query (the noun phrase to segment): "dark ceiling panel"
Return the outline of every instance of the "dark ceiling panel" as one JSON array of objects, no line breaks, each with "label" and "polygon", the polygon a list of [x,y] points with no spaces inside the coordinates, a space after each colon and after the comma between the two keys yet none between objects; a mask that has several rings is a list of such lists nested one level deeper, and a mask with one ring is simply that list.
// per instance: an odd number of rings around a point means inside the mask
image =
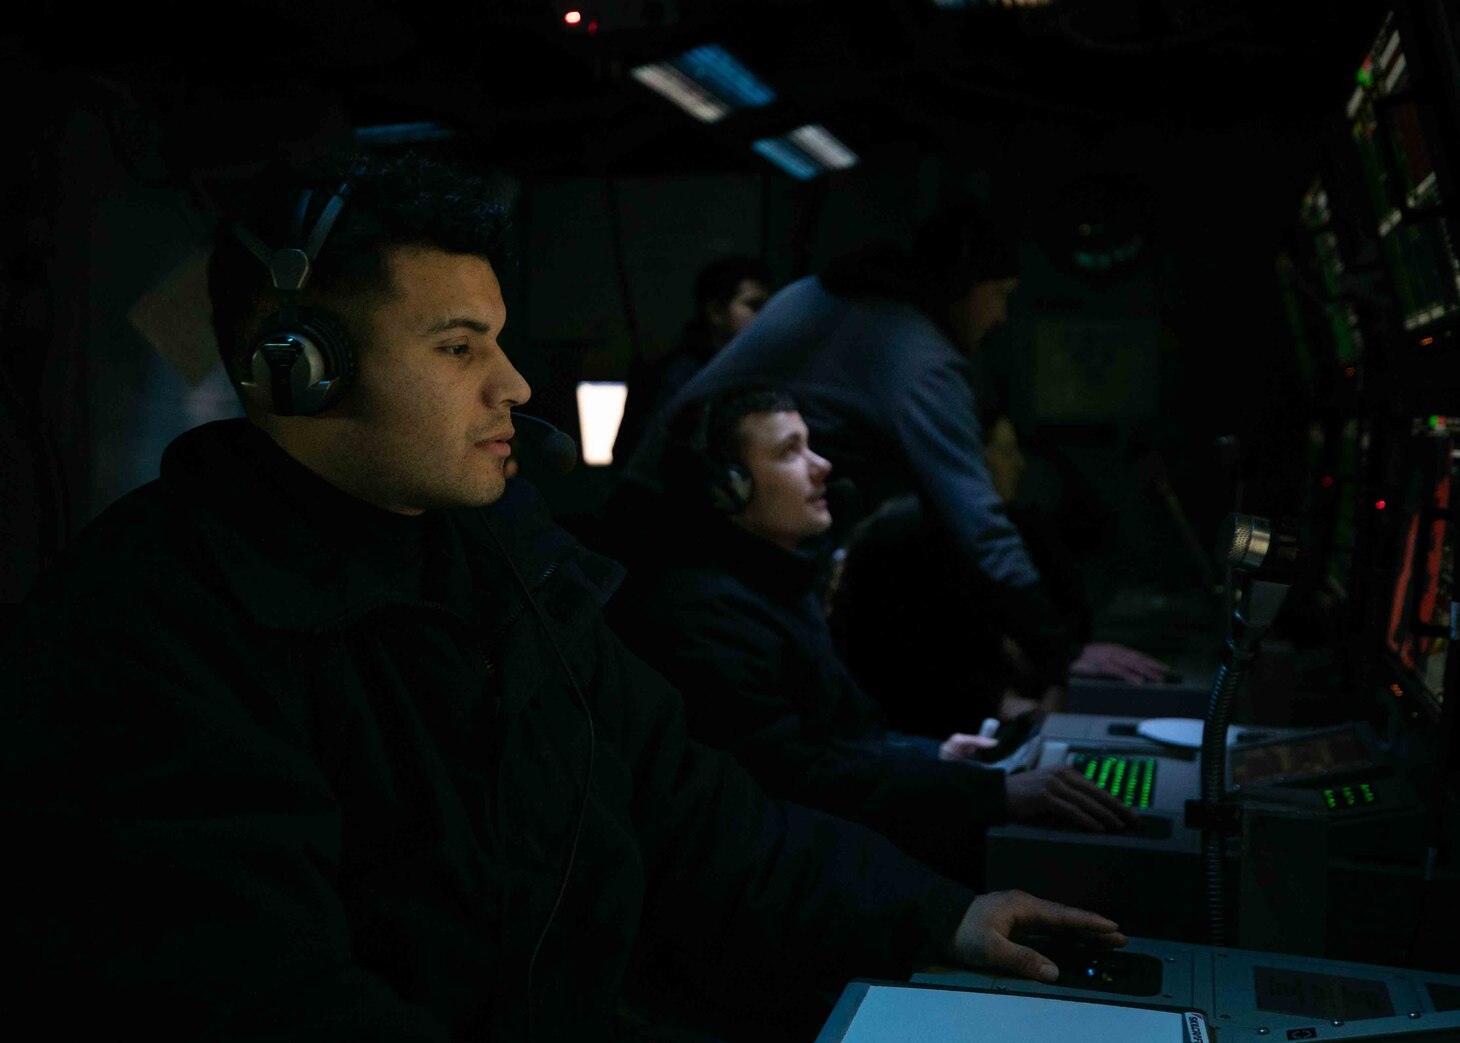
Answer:
[{"label": "dark ceiling panel", "polygon": [[[618,0],[582,10],[600,23],[595,34],[561,24],[562,3],[533,0],[474,4],[266,0],[235,8],[159,3],[90,7],[44,4],[0,38],[1,53],[44,70],[122,79],[151,96],[192,149],[237,127],[248,141],[302,134],[301,124],[335,117],[357,124],[434,120],[448,124],[513,165],[549,171],[622,168],[643,171],[743,167],[750,140],[813,119],[841,129],[865,155],[911,139],[958,153],[981,127],[1049,121],[1100,127],[1135,120],[1176,128],[1313,120],[1335,108],[1384,9],[1383,4],[1241,0],[1065,0],[1046,9],[944,11],[928,0],[748,0]],[[777,105],[712,126],[700,125],[632,80],[631,67],[708,41],[722,42],[779,92]]]}]

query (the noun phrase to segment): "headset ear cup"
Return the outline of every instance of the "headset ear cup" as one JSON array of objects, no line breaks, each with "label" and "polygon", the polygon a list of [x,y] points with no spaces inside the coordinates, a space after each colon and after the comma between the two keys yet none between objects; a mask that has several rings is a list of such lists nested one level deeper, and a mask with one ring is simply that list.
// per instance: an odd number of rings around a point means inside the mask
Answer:
[{"label": "headset ear cup", "polygon": [[710,504],[716,511],[731,515],[741,513],[748,505],[753,492],[752,480],[744,468],[738,465],[729,465],[722,467],[712,467],[707,474],[705,482]]},{"label": "headset ear cup", "polygon": [[295,308],[296,314],[303,331],[312,336],[324,359],[327,378],[307,388],[303,402],[296,401],[296,410],[302,415],[317,415],[335,406],[354,382],[357,372],[357,355],[353,342],[341,321],[329,312],[311,308]]},{"label": "headset ear cup", "polygon": [[740,465],[730,465],[725,472],[723,485],[727,495],[726,498],[731,506],[728,513],[740,513],[748,506],[753,494],[753,484],[750,474]]},{"label": "headset ear cup", "polygon": [[292,323],[286,326],[277,312],[264,321],[241,377],[241,386],[259,397],[274,415],[316,416],[334,406],[353,382],[357,370],[355,349],[342,323],[330,314],[318,309],[295,307]]},{"label": "headset ear cup", "polygon": [[754,490],[748,470],[738,463],[724,464],[713,458],[708,447],[712,401],[706,400],[687,407],[670,420],[667,429],[668,440],[664,460],[664,472],[669,485],[687,491],[697,506],[732,515],[742,512],[748,505]]}]

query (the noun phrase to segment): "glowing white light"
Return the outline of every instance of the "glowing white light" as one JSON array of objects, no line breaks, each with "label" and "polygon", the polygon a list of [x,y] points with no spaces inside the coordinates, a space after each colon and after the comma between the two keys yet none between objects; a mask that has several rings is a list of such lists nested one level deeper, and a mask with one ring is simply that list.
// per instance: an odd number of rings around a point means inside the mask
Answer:
[{"label": "glowing white light", "polygon": [[637,80],[660,94],[696,118],[708,123],[713,123],[728,114],[730,108],[677,69],[665,62],[634,67],[630,74]]},{"label": "glowing white light", "polygon": [[845,169],[856,165],[859,157],[820,124],[803,126],[787,134],[788,140],[829,170]]},{"label": "glowing white light", "polygon": [[624,413],[628,388],[624,382],[584,382],[577,383],[576,395],[582,444],[582,457],[585,464],[599,466],[611,464],[613,460],[612,448]]}]

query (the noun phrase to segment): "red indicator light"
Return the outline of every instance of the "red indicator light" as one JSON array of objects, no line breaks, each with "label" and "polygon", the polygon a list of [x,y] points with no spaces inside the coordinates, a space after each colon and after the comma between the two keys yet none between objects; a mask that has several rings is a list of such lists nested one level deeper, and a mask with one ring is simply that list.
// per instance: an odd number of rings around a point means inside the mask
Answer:
[{"label": "red indicator light", "polygon": [[582,13],[576,10],[567,11],[563,16],[564,22],[569,25],[578,25],[582,20]]},{"label": "red indicator light", "polygon": [[1378,510],[1384,510],[1387,505],[1387,501],[1381,499],[1375,502],[1375,508]]},{"label": "red indicator light", "polygon": [[1423,337],[1420,341],[1420,345],[1423,347],[1427,347],[1432,345],[1434,341],[1434,337],[1432,335]]},{"label": "red indicator light", "polygon": [[587,31],[591,34],[596,34],[600,24],[595,20],[591,20],[587,26]]},{"label": "red indicator light", "polygon": [[1349,366],[1344,369],[1345,376],[1351,378],[1356,375],[1356,367],[1352,366]]},{"label": "red indicator light", "polygon": [[1323,488],[1331,488],[1334,483],[1334,480],[1332,476],[1324,476],[1321,480],[1321,484]]}]

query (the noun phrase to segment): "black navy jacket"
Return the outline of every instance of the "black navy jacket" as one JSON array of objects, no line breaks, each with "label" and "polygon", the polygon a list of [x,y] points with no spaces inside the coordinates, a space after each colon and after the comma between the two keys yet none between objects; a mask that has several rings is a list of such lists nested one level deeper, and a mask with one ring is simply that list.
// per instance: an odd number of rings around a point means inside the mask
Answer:
[{"label": "black navy jacket", "polygon": [[[825,982],[905,974],[953,932],[972,893],[927,871],[867,830],[769,799],[730,758],[686,740],[679,695],[613,637],[598,611],[619,573],[552,524],[531,489],[516,481],[492,508],[383,519],[299,466],[245,421],[222,421],[185,434],[165,453],[160,480],[124,497],[93,524],[39,591],[4,651],[0,708],[12,926],[24,943],[9,1016],[77,1040],[134,1029],[155,1040],[469,1040],[526,1038],[530,1008],[537,1040],[610,1033],[616,997],[638,946],[675,960],[694,981],[756,980],[767,998],[812,967]],[[585,698],[580,704],[492,535],[521,573]],[[413,540],[421,560],[400,565],[381,545]]]},{"label": "black navy jacket", "polygon": [[[769,793],[868,824],[941,872],[977,885],[983,875],[983,828],[1006,818],[1004,774],[967,762],[939,761],[937,739],[886,732],[880,707],[861,690],[836,651],[829,626],[814,591],[817,568],[813,557],[788,551],[707,513],[688,514],[670,528],[682,537],[655,541],[632,559],[629,578],[609,607],[610,618],[629,644],[684,693],[691,736],[735,753]],[[914,645],[881,649],[887,657],[917,657],[920,649]]]}]

